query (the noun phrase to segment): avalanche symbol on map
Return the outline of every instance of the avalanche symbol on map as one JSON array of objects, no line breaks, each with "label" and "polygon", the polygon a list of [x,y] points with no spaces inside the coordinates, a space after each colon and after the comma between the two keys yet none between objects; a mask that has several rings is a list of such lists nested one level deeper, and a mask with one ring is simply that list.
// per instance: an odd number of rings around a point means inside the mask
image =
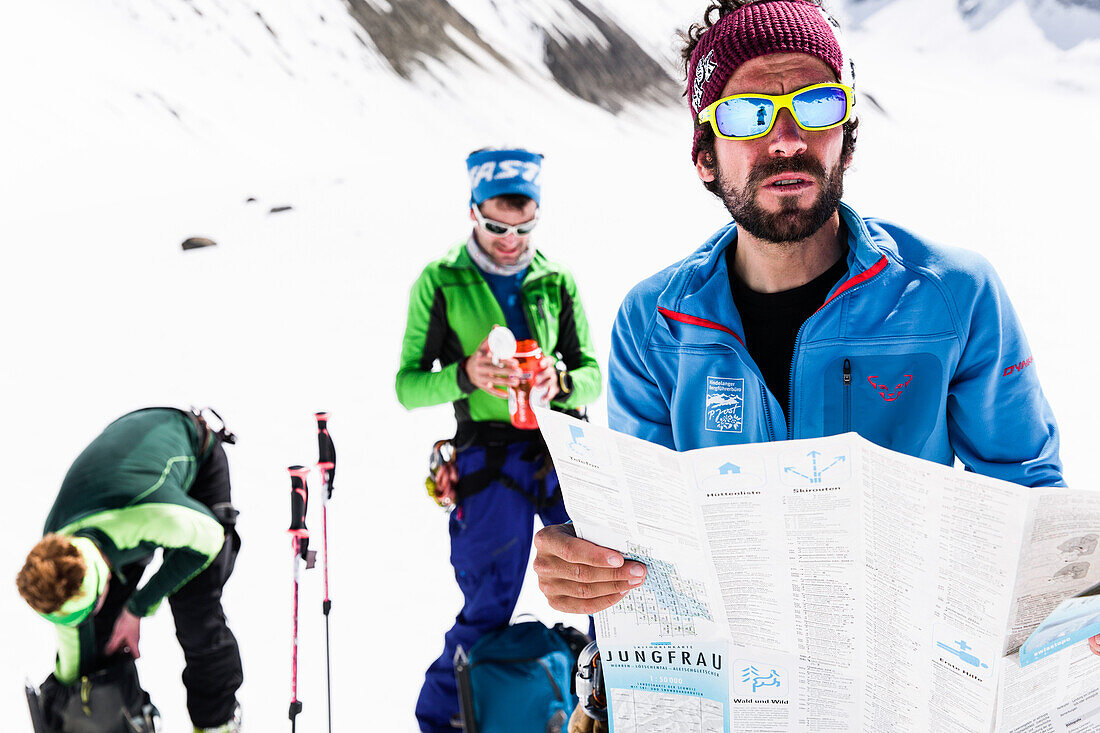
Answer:
[{"label": "avalanche symbol on map", "polygon": [[653,558],[648,548],[631,544],[622,554],[628,559],[647,565],[647,575],[645,584],[633,590],[624,597],[623,601],[610,608],[605,612],[614,615],[633,615],[637,623],[657,626],[656,635],[660,637],[697,635],[695,620],[701,618],[707,621],[713,621],[713,616],[706,604],[704,586],[701,581],[681,576],[673,563]]},{"label": "avalanche symbol on map", "polygon": [[796,457],[789,454],[782,458],[781,473],[786,484],[800,486],[808,484],[813,485],[820,485],[826,480],[837,482],[847,478],[850,474],[848,463],[848,455],[844,454],[827,456],[816,450],[812,450],[807,453]]}]

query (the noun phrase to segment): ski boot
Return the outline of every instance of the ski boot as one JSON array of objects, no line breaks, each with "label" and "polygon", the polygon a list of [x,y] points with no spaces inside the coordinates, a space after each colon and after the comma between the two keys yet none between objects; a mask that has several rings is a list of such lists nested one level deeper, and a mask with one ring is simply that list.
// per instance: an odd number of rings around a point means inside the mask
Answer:
[{"label": "ski boot", "polygon": [[126,722],[128,726],[127,733],[156,733],[156,722],[160,717],[159,710],[148,701],[142,707],[140,712],[127,718]]}]

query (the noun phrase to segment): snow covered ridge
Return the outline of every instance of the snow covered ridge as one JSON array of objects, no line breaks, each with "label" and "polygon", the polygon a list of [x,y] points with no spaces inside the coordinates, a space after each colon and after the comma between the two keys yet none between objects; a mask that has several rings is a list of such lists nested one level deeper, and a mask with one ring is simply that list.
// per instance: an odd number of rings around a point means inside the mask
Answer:
[{"label": "snow covered ridge", "polygon": [[[959,11],[964,15],[970,15],[977,12],[990,11],[997,12],[1016,0],[958,0]],[[1054,0],[1054,4],[1066,7],[1080,7],[1100,11],[1100,0]],[[1029,0],[1028,4],[1034,6],[1042,4],[1033,0]]]},{"label": "snow covered ridge", "polygon": [[628,102],[679,105],[681,86],[675,77],[677,71],[667,58],[656,57],[642,47],[607,10],[591,0],[355,0],[346,0],[347,9],[395,72],[414,83],[419,73],[431,73],[430,59],[446,65],[461,58],[488,69],[498,67],[527,80],[548,79],[579,98],[616,114]]},{"label": "snow covered ridge", "polygon": [[1086,41],[1100,39],[1100,0],[958,0],[959,10],[972,28],[980,28],[993,20],[1015,2],[1019,2],[1025,6],[1031,19],[1050,41],[1063,50],[1071,49]]},{"label": "snow covered ridge", "polygon": [[[676,32],[699,20],[708,0],[690,3],[686,0],[343,0],[343,4],[381,58],[402,78],[416,84],[419,78],[430,78],[446,87],[456,87],[463,64],[473,64],[493,73],[504,72],[536,86],[539,80],[555,84],[578,98],[616,114],[629,102],[683,105]],[[1100,37],[1100,0],[953,0],[932,13],[956,13],[970,30],[980,30],[1019,5],[1051,43],[1064,51]],[[886,7],[903,5],[916,9],[929,4],[927,0],[827,0],[826,6],[854,28]]]},{"label": "snow covered ridge", "polygon": [[[954,4],[958,13],[972,30],[980,30],[1017,5],[1024,7],[1032,23],[1040,29],[1046,38],[1063,50],[1071,49],[1086,41],[1100,39],[1100,0],[955,0]],[[900,2],[920,2],[924,0],[835,0],[827,5],[838,9],[850,21],[858,23],[887,6]]]}]

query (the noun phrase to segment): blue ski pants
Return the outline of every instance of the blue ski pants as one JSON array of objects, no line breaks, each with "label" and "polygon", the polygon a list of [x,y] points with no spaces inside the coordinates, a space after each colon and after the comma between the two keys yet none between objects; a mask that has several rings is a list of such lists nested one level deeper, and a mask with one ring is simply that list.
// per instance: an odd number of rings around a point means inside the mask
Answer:
[{"label": "blue ski pants", "polygon": [[503,450],[503,464],[486,487],[461,500],[450,516],[451,562],[465,602],[452,627],[445,635],[443,652],[428,668],[416,707],[420,730],[426,733],[453,733],[451,722],[460,712],[453,663],[456,647],[460,644],[467,652],[483,634],[508,624],[520,593],[532,546],[534,516],[538,515],[543,525],[564,523],[569,519],[559,496],[548,502],[558,491],[558,480],[542,450],[535,460],[525,460],[532,452],[530,442],[524,441],[497,447],[474,445],[458,451],[456,459],[460,497],[463,491],[464,479],[483,478],[499,464]]}]

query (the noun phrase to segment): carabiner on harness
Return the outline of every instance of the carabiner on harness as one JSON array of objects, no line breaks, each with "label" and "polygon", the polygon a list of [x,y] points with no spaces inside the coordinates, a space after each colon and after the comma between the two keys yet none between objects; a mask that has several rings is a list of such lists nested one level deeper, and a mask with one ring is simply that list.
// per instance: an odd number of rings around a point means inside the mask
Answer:
[{"label": "carabiner on harness", "polygon": [[449,512],[455,508],[454,503],[442,495],[439,489],[437,481],[440,472],[445,465],[453,464],[455,459],[454,443],[449,439],[436,441],[429,457],[429,474],[425,481],[425,485],[429,497],[439,506]]}]

